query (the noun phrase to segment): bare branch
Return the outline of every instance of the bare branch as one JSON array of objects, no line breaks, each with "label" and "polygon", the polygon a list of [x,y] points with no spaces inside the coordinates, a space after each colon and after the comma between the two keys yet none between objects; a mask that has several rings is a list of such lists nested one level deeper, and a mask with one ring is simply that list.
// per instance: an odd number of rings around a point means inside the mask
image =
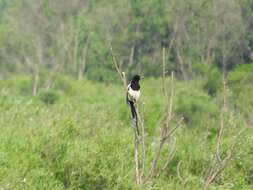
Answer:
[{"label": "bare branch", "polygon": [[179,161],[178,165],[177,166],[177,174],[180,181],[182,185],[182,190],[185,190],[185,188],[189,179],[189,177],[184,177],[186,178],[182,177],[180,170],[181,164],[182,166],[182,161]]},{"label": "bare branch", "polygon": [[178,64],[179,62],[179,66],[180,70],[182,73],[184,80],[188,80],[188,78],[187,74],[185,70],[184,62],[178,47],[175,48]]},{"label": "bare branch", "polygon": [[137,117],[140,118],[141,122],[140,120],[141,132],[141,136],[142,152],[142,164],[141,173],[141,177],[144,178],[145,166],[146,155],[145,144],[145,135],[144,120],[144,115],[145,111],[144,108],[145,104],[143,102],[142,105],[142,113],[141,117]]},{"label": "bare branch", "polygon": [[134,148],[134,152],[135,168],[135,177],[137,185],[140,185],[141,183],[141,177],[139,167],[140,169],[139,162],[139,149],[138,151],[139,147],[139,141],[136,135],[135,136]]},{"label": "bare branch", "polygon": [[118,73],[120,77],[120,78],[122,81],[125,89],[127,89],[127,83],[125,75],[125,72],[122,72],[119,66],[116,58],[113,52],[113,48],[111,42],[109,44],[110,46],[110,50],[112,58],[112,60],[116,70]]},{"label": "bare branch", "polygon": [[176,130],[177,129],[180,127],[184,119],[185,118],[181,118],[176,126],[177,127],[175,127],[170,131],[168,133],[164,138],[164,139],[168,139]]},{"label": "bare branch", "polygon": [[220,160],[221,162],[220,153],[220,149],[222,136],[224,128],[224,115],[226,111],[226,83],[224,77],[223,79],[223,106],[221,116],[221,121],[219,130],[216,144],[216,156],[219,162]]},{"label": "bare branch", "polygon": [[165,81],[166,83],[165,78],[165,73],[166,75],[165,71],[166,73],[165,68],[166,62],[165,64],[166,60],[166,54],[165,49],[164,47],[162,53],[163,51],[163,59],[162,64],[163,62],[162,66],[163,64],[162,69],[162,84],[163,82],[162,87],[163,87],[162,90],[166,97],[167,97],[166,92],[167,94],[166,87]]},{"label": "bare branch", "polygon": [[[145,147],[144,136],[144,120],[142,121],[137,105],[136,104],[134,105],[137,113],[138,122],[140,123],[142,130],[142,136],[143,137],[139,138],[138,129],[138,125],[135,126],[135,130],[134,147],[134,152],[135,170],[135,178],[137,185],[141,185],[143,182],[142,177],[143,179],[144,173],[144,168],[145,150],[144,145]],[[112,58],[113,63],[118,74],[119,75],[122,82],[125,90],[127,90],[127,83],[126,79],[125,72],[122,72],[121,69],[113,52],[113,48],[112,47],[111,42],[109,43],[110,47],[110,50]],[[140,138],[142,142],[143,159],[141,162],[139,152]],[[140,172],[140,165],[142,169]]]},{"label": "bare branch", "polygon": [[[221,122],[219,130],[217,136],[216,143],[216,147],[214,155],[215,155],[213,159],[214,159],[213,165],[210,168],[207,176],[203,184],[202,189],[204,190],[208,190],[208,189],[210,185],[221,172],[225,169],[229,162],[232,158],[233,154],[235,150],[235,145],[237,141],[236,140],[237,138],[233,140],[233,144],[231,145],[226,153],[226,155],[222,160],[221,156],[220,149],[224,128],[224,113],[227,111],[226,106],[226,85],[225,78],[223,75],[223,81],[224,87],[223,85],[224,90],[223,99],[223,106],[221,114]],[[242,133],[240,132],[237,137]]]},{"label": "bare branch", "polygon": [[131,48],[129,59],[129,61],[128,68],[129,68],[133,65],[134,59],[135,47],[134,44]]},{"label": "bare branch", "polygon": [[165,162],[163,169],[162,167],[162,171],[164,171],[166,169],[173,158],[175,153],[176,145],[176,136],[174,142],[172,145],[172,147],[171,147],[169,152],[168,155],[166,163]]},{"label": "bare branch", "polygon": [[85,70],[87,59],[88,50],[90,42],[90,38],[88,35],[85,46],[83,50],[83,54],[82,59],[79,66],[78,75],[78,80],[81,80],[83,76],[83,74]]},{"label": "bare branch", "polygon": [[208,189],[210,185],[218,175],[219,174],[223,171],[228,164],[229,162],[232,158],[232,154],[230,151],[229,153],[222,161],[218,163],[216,162],[214,166],[210,169],[208,176],[205,181],[202,188],[204,190],[208,190]]},{"label": "bare branch", "polygon": [[155,156],[152,162],[152,164],[147,177],[146,180],[153,177],[157,168],[157,164],[160,158],[161,152],[162,149],[166,141],[174,132],[178,127],[178,126],[171,130],[171,131],[169,130],[172,119],[172,108],[173,104],[174,88],[174,73],[172,70],[171,77],[171,92],[170,99],[167,105],[167,111],[165,120],[163,124],[162,124],[163,126],[160,133],[160,141],[159,146],[155,154]]}]

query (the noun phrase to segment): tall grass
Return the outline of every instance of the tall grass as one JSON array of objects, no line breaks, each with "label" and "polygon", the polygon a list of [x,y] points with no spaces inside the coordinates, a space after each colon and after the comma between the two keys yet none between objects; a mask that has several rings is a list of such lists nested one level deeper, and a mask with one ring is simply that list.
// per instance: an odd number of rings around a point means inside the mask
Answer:
[{"label": "tall grass", "polygon": [[[0,88],[0,189],[85,189],[89,190],[96,189],[136,189],[134,178],[133,142],[134,138],[134,132],[131,126],[130,114],[120,85],[96,83],[86,80],[78,82],[70,78],[59,77],[49,93],[32,97],[30,90],[30,77],[16,76],[17,77],[0,82]],[[171,162],[162,175],[147,184],[144,189],[181,189],[181,183],[178,177],[177,170],[178,163],[182,161],[181,174],[190,178],[186,189],[200,189],[207,169],[211,162],[210,152],[214,149],[216,133],[218,129],[220,102],[222,94],[218,92],[211,96],[204,90],[202,82],[192,81],[187,83],[176,81],[175,112],[178,117],[182,116],[186,118],[184,125],[175,133],[176,141],[175,154]],[[241,189],[245,190],[252,189],[253,183],[253,147],[252,128],[248,128],[237,144],[236,155],[224,173],[211,185],[211,189]],[[147,133],[147,142],[152,145],[147,147],[147,162],[150,162],[157,144],[158,137],[156,136],[158,129],[154,127],[163,110],[164,101],[161,97],[161,80],[149,78],[142,81],[142,100],[145,104],[145,125]],[[246,128],[247,124],[242,116],[235,111],[225,117],[225,122],[227,126],[222,146],[225,151],[232,139],[239,130]],[[46,99],[52,96],[57,96],[56,100],[48,104]],[[233,100],[230,105],[233,109]],[[164,150],[163,155],[168,154]],[[161,164],[167,160],[161,160]]]}]

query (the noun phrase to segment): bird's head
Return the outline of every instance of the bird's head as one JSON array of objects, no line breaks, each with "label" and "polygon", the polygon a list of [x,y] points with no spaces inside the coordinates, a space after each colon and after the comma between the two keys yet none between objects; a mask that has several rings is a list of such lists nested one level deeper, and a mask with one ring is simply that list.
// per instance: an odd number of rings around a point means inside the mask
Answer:
[{"label": "bird's head", "polygon": [[139,82],[141,80],[141,76],[139,75],[134,75],[132,79],[133,82]]}]

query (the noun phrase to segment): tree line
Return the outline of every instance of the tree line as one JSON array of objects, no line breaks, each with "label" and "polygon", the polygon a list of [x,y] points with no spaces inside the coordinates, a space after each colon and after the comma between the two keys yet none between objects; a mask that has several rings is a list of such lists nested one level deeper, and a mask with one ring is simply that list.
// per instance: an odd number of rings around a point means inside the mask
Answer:
[{"label": "tree line", "polygon": [[55,0],[0,0],[0,77],[4,78],[17,73],[32,74],[34,83],[33,94],[37,93],[37,87],[41,77],[46,75],[47,80],[43,81],[43,86],[48,89],[52,85],[54,78],[57,74],[68,74],[80,80],[85,76],[92,80],[110,82],[117,80],[110,54],[110,43],[118,60],[120,67],[130,76],[134,73],[139,73],[146,76],[156,77],[161,75],[161,71],[163,59],[163,47],[166,52],[166,72],[174,70],[177,76],[185,80],[189,80],[195,76],[198,69],[209,65],[213,67],[217,67],[222,71],[226,72],[233,68],[237,65],[251,63],[253,58],[253,10],[253,1],[249,0],[149,0],[142,1],[134,0],[75,0],[71,1]]}]

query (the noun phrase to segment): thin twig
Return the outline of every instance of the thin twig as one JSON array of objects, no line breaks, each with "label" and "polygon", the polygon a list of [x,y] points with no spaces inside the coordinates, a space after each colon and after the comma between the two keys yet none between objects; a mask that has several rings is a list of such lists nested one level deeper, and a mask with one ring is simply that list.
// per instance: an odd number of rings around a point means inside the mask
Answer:
[{"label": "thin twig", "polygon": [[162,149],[166,141],[170,136],[178,127],[176,127],[172,130],[169,133],[169,128],[171,123],[172,117],[172,110],[174,91],[174,74],[172,70],[171,77],[171,92],[170,99],[167,105],[167,110],[165,122],[161,130],[160,137],[160,141],[159,146],[155,154],[154,158],[152,162],[151,167],[145,180],[149,180],[148,179],[153,177],[157,168],[157,164],[160,158],[161,152]]},{"label": "thin twig", "polygon": [[180,170],[181,164],[182,166],[182,161],[179,161],[178,165],[177,166],[177,174],[180,181],[182,185],[182,190],[185,190],[185,188],[189,179],[189,176],[184,178],[185,177],[182,177]]},{"label": "thin twig", "polygon": [[141,118],[143,119],[142,120],[140,124],[141,124],[141,136],[142,152],[142,166],[141,177],[144,178],[145,166],[146,155],[145,144],[145,136],[144,121],[144,115],[143,115],[145,112],[144,107],[144,103],[142,103],[142,116],[140,119],[141,121]]},{"label": "thin twig", "polygon": [[123,83],[125,89],[127,89],[127,83],[125,75],[125,72],[122,72],[119,66],[116,58],[113,52],[113,48],[110,42],[110,50],[112,58],[112,60],[116,70],[118,73]]},{"label": "thin twig", "polygon": [[166,60],[166,50],[164,47],[162,53],[163,54],[162,69],[162,84],[163,82],[162,86],[162,90],[165,95],[166,98],[167,96],[166,92],[167,93],[165,82],[166,84],[165,78],[166,80],[165,76],[166,72],[165,70]]},{"label": "thin twig", "polygon": [[221,141],[223,133],[224,127],[224,116],[226,109],[226,85],[225,78],[223,78],[223,106],[221,114],[221,121],[219,130],[216,144],[216,156],[219,162],[220,161],[221,161],[220,155],[220,151]]},{"label": "thin twig", "polygon": [[170,137],[181,125],[184,119],[185,118],[181,118],[176,126],[176,127],[173,128],[164,138],[166,139]]},{"label": "thin twig", "polygon": [[165,169],[166,169],[173,158],[175,153],[176,145],[176,136],[174,142],[172,145],[167,157],[167,160],[162,169],[163,172]]},{"label": "thin twig", "polygon": [[[135,159],[136,175],[136,179],[137,185],[141,185],[142,183],[142,178],[144,170],[143,171],[144,164],[142,159],[142,163],[140,160],[139,151],[139,147],[140,143],[143,144],[145,143],[140,141],[143,141],[143,137],[140,137],[138,131],[139,131],[138,127],[139,127],[138,123],[139,123],[142,128],[142,126],[143,124],[140,116],[138,108],[136,104],[134,104],[136,110],[137,116],[138,121],[136,125],[135,126],[135,148],[134,146],[135,152]],[[144,151],[144,147],[142,147],[143,149]],[[140,168],[142,169],[140,172]],[[142,131],[141,134],[142,136]]]},{"label": "thin twig", "polygon": [[139,142],[138,138],[135,134],[135,138],[134,145],[135,145],[134,147],[134,151],[135,167],[135,176],[137,185],[140,185],[141,181],[140,178],[139,163],[139,150],[138,152]]},{"label": "thin twig", "polygon": [[[221,122],[219,130],[217,135],[215,152],[214,155],[214,159],[213,164],[209,170],[208,174],[203,184],[202,189],[204,190],[208,190],[208,189],[210,185],[221,172],[225,169],[229,162],[232,158],[233,154],[235,151],[236,140],[237,138],[232,142],[234,142],[230,147],[226,153],[226,155],[222,160],[221,156],[220,149],[224,128],[224,115],[227,110],[226,107],[226,87],[225,76],[223,73],[223,86],[224,90],[223,99],[223,106],[221,114]],[[237,135],[239,136],[241,133],[241,132]]]}]

